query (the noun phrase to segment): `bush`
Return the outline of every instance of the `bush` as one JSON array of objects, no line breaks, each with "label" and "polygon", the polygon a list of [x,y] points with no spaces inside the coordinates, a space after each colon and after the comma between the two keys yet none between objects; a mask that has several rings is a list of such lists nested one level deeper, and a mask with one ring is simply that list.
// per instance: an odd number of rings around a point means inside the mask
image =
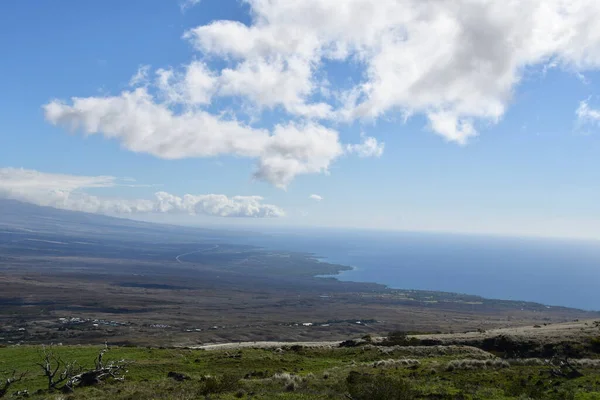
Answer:
[{"label": "bush", "polygon": [[394,367],[403,366],[407,367],[418,366],[420,365],[420,361],[415,359],[389,359],[387,360],[381,360],[377,361],[372,364],[373,368],[381,368]]},{"label": "bush", "polygon": [[446,371],[463,370],[492,369],[497,369],[506,368],[510,367],[510,363],[505,360],[499,359],[477,360],[479,359],[463,359],[461,360],[453,360],[448,363],[446,367]]},{"label": "bush", "polygon": [[287,391],[292,391],[296,390],[299,385],[303,380],[301,376],[284,372],[282,373],[278,373],[272,376],[272,380],[278,381],[282,382]]},{"label": "bush", "polygon": [[217,378],[213,376],[206,376],[201,379],[203,386],[200,390],[200,394],[204,396],[217,393],[231,392],[238,389],[238,384],[239,380],[237,377],[230,375],[225,375]]},{"label": "bush", "polygon": [[416,398],[414,391],[408,382],[402,379],[388,376],[381,374],[377,375],[363,374],[353,371],[351,371],[346,380],[347,387],[351,398],[355,400],[411,400]]},{"label": "bush", "polygon": [[592,352],[596,353],[600,353],[600,336],[598,336],[590,338],[590,348]]},{"label": "bush", "polygon": [[360,342],[350,339],[348,340],[347,340],[340,342],[338,346],[341,347],[356,347],[360,346]]},{"label": "bush", "polygon": [[421,340],[414,338],[409,338],[406,332],[400,331],[392,331],[388,335],[381,343],[382,346],[416,346],[420,345]]}]

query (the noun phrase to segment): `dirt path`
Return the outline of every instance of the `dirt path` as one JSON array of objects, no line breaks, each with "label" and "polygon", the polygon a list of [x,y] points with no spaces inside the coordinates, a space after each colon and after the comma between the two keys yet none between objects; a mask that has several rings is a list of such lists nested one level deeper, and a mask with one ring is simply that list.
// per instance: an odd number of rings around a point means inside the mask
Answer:
[{"label": "dirt path", "polygon": [[248,348],[262,348],[260,349],[277,348],[288,346],[299,345],[304,347],[321,348],[337,347],[342,342],[338,341],[303,342],[288,342],[266,341],[261,341],[257,342],[245,342],[233,343],[211,344],[189,347],[193,349],[216,350],[232,350]]},{"label": "dirt path", "polygon": [[585,320],[568,322],[505,328],[493,329],[482,332],[472,332],[462,333],[421,335],[415,336],[420,339],[434,339],[443,341],[463,341],[493,337],[501,335],[505,335],[517,337],[525,339],[541,339],[545,340],[560,339],[567,339],[581,337],[597,336],[600,335],[600,328],[593,323],[596,321],[600,321],[600,317],[598,320]]},{"label": "dirt path", "polygon": [[[418,335],[413,336],[419,339],[433,339],[445,342],[467,341],[502,335],[506,335],[518,337],[525,339],[562,340],[585,336],[587,337],[600,335],[600,327],[595,326],[594,322],[599,320],[587,320],[531,326],[526,326],[494,329],[483,332],[475,332],[444,334]],[[316,348],[330,348],[337,347],[342,341],[287,342],[275,341],[260,341],[256,342],[243,342],[233,343],[211,344],[189,347],[193,349],[216,350],[232,350],[250,348],[261,348],[266,349],[297,345]],[[382,339],[375,337],[374,342]]]}]

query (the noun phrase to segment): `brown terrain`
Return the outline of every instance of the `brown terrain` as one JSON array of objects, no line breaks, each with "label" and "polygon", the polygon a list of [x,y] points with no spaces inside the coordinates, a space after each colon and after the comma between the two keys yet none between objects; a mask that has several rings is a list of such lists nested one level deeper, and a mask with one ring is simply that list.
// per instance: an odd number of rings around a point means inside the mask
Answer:
[{"label": "brown terrain", "polygon": [[0,214],[0,344],[33,343],[104,343],[163,346],[195,346],[211,343],[258,341],[329,341],[370,334],[377,336],[396,330],[417,333],[451,333],[539,325],[535,333],[546,329],[547,324],[600,317],[598,313],[532,303],[484,299],[479,297],[449,293],[388,289],[381,285],[345,282],[314,276],[339,272],[347,267],[320,262],[308,254],[269,251],[236,243],[234,234],[130,222],[103,217],[85,215],[85,224],[73,213],[47,216],[37,209],[27,210],[29,221],[15,220],[14,214]]}]

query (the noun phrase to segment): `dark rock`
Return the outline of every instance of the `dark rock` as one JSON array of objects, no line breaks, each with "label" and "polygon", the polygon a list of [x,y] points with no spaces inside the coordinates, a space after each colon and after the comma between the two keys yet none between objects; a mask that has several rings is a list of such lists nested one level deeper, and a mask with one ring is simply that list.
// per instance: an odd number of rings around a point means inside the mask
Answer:
[{"label": "dark rock", "polygon": [[171,371],[167,375],[168,377],[173,379],[176,381],[180,382],[191,379],[190,377],[184,374]]}]

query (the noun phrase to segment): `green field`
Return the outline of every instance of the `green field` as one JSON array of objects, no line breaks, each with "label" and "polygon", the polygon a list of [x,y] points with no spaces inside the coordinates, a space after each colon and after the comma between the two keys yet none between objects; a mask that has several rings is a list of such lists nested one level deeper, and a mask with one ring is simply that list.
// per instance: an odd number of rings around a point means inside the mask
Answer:
[{"label": "green field", "polygon": [[[21,398],[15,393],[26,390],[30,399],[224,399],[245,398],[268,399],[547,399],[600,399],[600,364],[595,360],[580,361],[578,369],[584,376],[574,379],[560,378],[551,375],[550,368],[541,360],[507,362],[475,348],[454,346],[444,347],[379,347],[367,345],[362,347],[312,349],[300,347],[273,349],[251,349],[224,351],[114,347],[106,354],[105,359],[124,359],[129,362],[124,382],[107,380],[96,386],[77,388],[71,393],[49,392],[41,368],[35,364],[40,361],[40,347],[17,346],[0,348],[0,378],[4,380],[10,371],[27,372],[23,380],[12,385],[4,398]],[[64,360],[77,360],[84,368],[90,368],[101,347],[77,346],[60,346],[52,349]],[[167,376],[170,371],[184,374],[190,378],[180,382]],[[528,363],[537,365],[516,365]]]}]

